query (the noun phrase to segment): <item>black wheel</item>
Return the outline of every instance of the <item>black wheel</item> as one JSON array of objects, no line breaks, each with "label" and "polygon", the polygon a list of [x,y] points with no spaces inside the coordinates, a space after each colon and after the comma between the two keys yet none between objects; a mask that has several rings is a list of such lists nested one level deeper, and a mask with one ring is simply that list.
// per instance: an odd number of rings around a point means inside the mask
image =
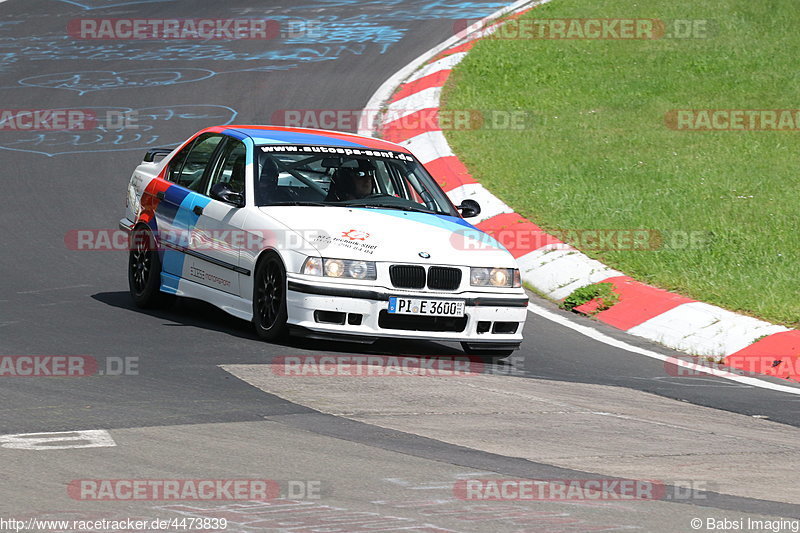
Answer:
[{"label": "black wheel", "polygon": [[150,308],[162,305],[165,301],[164,294],[159,291],[160,283],[161,265],[154,236],[147,230],[137,229],[131,233],[128,272],[128,278],[130,294],[136,306],[142,308]]},{"label": "black wheel", "polygon": [[281,261],[277,255],[270,253],[267,257],[260,261],[256,269],[254,280],[253,313],[253,323],[257,334],[263,339],[272,341],[284,337],[288,331],[287,324],[286,291],[286,279],[285,270]]}]

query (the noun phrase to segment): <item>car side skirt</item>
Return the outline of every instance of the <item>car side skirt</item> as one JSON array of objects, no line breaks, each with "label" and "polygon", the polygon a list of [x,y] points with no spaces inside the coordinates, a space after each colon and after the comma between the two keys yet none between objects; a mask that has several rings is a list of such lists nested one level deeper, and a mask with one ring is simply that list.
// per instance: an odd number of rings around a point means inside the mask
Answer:
[{"label": "car side skirt", "polygon": [[162,271],[160,291],[179,296],[198,299],[207,302],[236,317],[248,321],[252,321],[252,301],[244,299],[236,295],[220,291],[204,285],[166,273]]}]

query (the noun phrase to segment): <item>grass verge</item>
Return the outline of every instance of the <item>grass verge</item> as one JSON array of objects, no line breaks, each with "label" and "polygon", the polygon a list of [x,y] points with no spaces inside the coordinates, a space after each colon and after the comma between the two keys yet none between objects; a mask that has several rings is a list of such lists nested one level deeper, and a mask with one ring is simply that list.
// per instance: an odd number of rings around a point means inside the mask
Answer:
[{"label": "grass verge", "polygon": [[754,110],[800,108],[796,52],[800,47],[800,13],[795,0],[722,0],[657,2],[653,0],[555,0],[526,14],[525,18],[609,18],[707,21],[705,35],[696,31],[694,38],[646,40],[489,39],[481,40],[454,72],[444,90],[443,107],[450,110],[526,110],[526,128],[517,130],[491,128],[445,131],[449,142],[476,178],[517,211],[550,231],[579,235],[586,229],[654,230],[664,238],[656,250],[593,250],[574,242],[589,255],[640,280],[687,296],[790,326],[800,327],[800,165],[798,131],[676,131],[664,121],[672,109],[731,109]]}]

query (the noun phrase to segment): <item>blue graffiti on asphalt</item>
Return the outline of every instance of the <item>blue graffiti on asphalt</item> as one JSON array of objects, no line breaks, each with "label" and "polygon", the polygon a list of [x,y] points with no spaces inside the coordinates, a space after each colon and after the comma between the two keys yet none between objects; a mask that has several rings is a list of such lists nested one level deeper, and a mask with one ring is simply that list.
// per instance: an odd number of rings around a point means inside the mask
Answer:
[{"label": "blue graffiti on asphalt", "polygon": [[[292,7],[297,11],[311,9],[351,7],[357,7],[359,11],[366,12],[373,18],[385,21],[409,21],[439,19],[477,19],[482,18],[508,5],[506,1],[484,2],[440,1],[428,1],[422,0],[414,2],[403,0],[317,0],[312,4]],[[387,6],[395,10],[386,10]]]},{"label": "blue graffiti on asphalt", "polygon": [[388,19],[410,21],[428,19],[481,19],[502,8],[507,6],[508,2],[491,2],[487,3],[473,2],[456,2],[452,3],[444,2],[434,2],[430,3],[422,3],[419,8],[415,7],[410,9],[402,9],[384,14]]},{"label": "blue graffiti on asphalt", "polygon": [[171,85],[199,81],[217,75],[213,71],[202,69],[178,69],[174,70],[160,69],[144,69],[127,71],[83,71],[66,73],[48,74],[25,78],[19,81],[21,85],[47,88],[66,89],[75,91],[82,95],[88,92],[102,90],[118,88],[138,88]]},{"label": "blue graffiti on asphalt", "polygon": [[316,49],[306,48],[277,52],[272,54],[274,63],[249,68],[226,71],[214,71],[206,69],[182,68],[168,69],[142,69],[126,71],[78,71],[34,76],[21,79],[18,83],[23,86],[72,90],[82,95],[89,92],[112,89],[166,86],[204,80],[220,74],[227,74],[237,72],[262,72],[291,69],[303,62],[313,62],[333,60],[345,52],[360,54],[365,50],[365,46],[327,46]]},{"label": "blue graffiti on asphalt", "polygon": [[63,38],[52,38],[44,39],[35,37],[27,39],[0,39],[0,70],[20,61],[36,61],[82,59],[100,61],[193,61],[237,61],[260,64],[254,67],[224,70],[177,68],[140,69],[116,71],[96,70],[49,74],[30,77],[19,80],[20,85],[72,90],[84,94],[91,91],[122,88],[135,88],[172,85],[200,81],[221,74],[251,71],[265,72],[292,69],[304,63],[334,60],[344,55],[362,55],[366,50],[366,44],[337,44],[296,47],[248,53],[235,51],[221,44],[162,44],[134,47],[124,44],[74,44]]},{"label": "blue graffiti on asphalt", "polygon": [[251,52],[237,51],[223,44],[164,43],[163,41],[154,41],[140,42],[134,45],[125,42],[111,43],[76,42],[65,36],[55,37],[0,38],[0,53],[15,61],[72,60],[117,61],[229,61],[300,61],[318,58],[334,59],[347,52],[359,54],[364,52],[364,46],[312,46]]},{"label": "blue graffiti on asphalt", "polygon": [[[288,23],[290,29],[293,25],[300,28],[305,27],[311,30],[293,35],[291,30],[284,36],[286,44],[341,43],[373,43],[381,46],[380,53],[385,53],[390,46],[400,41],[407,34],[408,28],[399,27],[396,23],[439,19],[465,19],[470,20],[482,18],[506,5],[506,2],[410,2],[406,0],[321,0],[319,5],[294,6],[294,10],[298,12],[309,9],[317,11],[330,8],[357,7],[361,14],[346,17],[326,14],[311,18],[283,16],[270,16],[270,19]],[[252,8],[240,11],[250,16],[259,10]]]},{"label": "blue graffiti on asphalt", "polygon": [[90,10],[114,7],[123,6],[134,4],[140,4],[162,2],[170,2],[175,0],[58,0],[65,3],[74,5],[86,10]]},{"label": "blue graffiti on asphalt", "polygon": [[[9,131],[0,131],[0,149],[41,154],[51,156],[74,153],[103,152],[138,150],[178,143],[181,139],[165,139],[158,131],[197,131],[210,124],[227,125],[234,122],[238,112],[228,107],[217,105],[177,105],[134,109],[129,107],[82,107],[83,110],[94,112],[98,118],[98,124],[94,129],[82,131],[39,131],[35,132]],[[121,117],[133,117],[128,120],[113,120],[105,117]],[[164,127],[164,122],[172,122],[173,126],[169,129]]]},{"label": "blue graffiti on asphalt", "polygon": [[[14,54],[0,53],[0,72],[7,70],[7,66],[12,62],[14,58]],[[11,28],[15,25],[23,23],[25,21],[2,21],[0,24],[0,31],[3,31],[7,29]]]},{"label": "blue graffiti on asphalt", "polygon": [[327,22],[303,35],[290,36],[285,39],[286,44],[338,43],[373,43],[381,45],[380,54],[385,53],[391,45],[401,40],[407,30],[384,25],[375,24],[371,22],[363,22],[347,21],[342,23],[332,22]]},{"label": "blue graffiti on asphalt", "polygon": [[[75,91],[80,94],[110,89],[167,86],[204,80],[217,75],[241,72],[268,72],[294,69],[305,63],[334,60],[344,57],[366,53],[371,45],[377,45],[381,54],[403,39],[408,31],[408,22],[437,19],[480,19],[506,4],[505,0],[489,2],[398,0],[317,0],[312,4],[292,7],[292,12],[301,14],[313,11],[315,18],[293,17],[284,15],[269,16],[276,8],[267,6],[230,9],[232,13],[242,13],[249,17],[266,16],[273,20],[299,23],[301,29],[305,23],[307,31],[291,31],[291,25],[284,26],[290,30],[282,34],[282,48],[270,50],[241,50],[236,42],[226,41],[176,42],[154,41],[81,41],[65,36],[33,36],[14,38],[0,37],[0,71],[6,71],[15,65],[32,61],[54,61],[85,60],[101,62],[141,61],[154,62],[203,62],[203,69],[170,68],[119,70],[108,71],[101,68],[76,72],[27,77],[14,87],[35,86]],[[170,0],[60,0],[89,10],[121,5],[174,1]],[[237,65],[234,69],[207,68],[209,63],[214,61],[256,63],[254,66]],[[349,8],[358,15],[346,16],[328,13],[332,8]]]},{"label": "blue graffiti on asphalt", "polygon": [[389,46],[401,40],[409,29],[373,22],[368,16],[352,17],[326,16],[324,20],[303,18],[280,15],[271,16],[268,19],[279,22],[281,26],[281,37],[284,44],[289,45],[305,44],[362,43],[373,43],[381,46],[380,54],[385,53]]}]

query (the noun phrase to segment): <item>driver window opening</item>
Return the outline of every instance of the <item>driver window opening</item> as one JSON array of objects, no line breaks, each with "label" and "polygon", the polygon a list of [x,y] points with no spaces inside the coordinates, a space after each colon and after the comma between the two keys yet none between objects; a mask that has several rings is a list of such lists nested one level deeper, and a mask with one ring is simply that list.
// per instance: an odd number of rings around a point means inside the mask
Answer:
[{"label": "driver window opening", "polygon": [[209,182],[206,192],[207,196],[214,184],[223,183],[227,184],[231,191],[240,194],[244,194],[246,162],[246,146],[242,142],[230,139],[225,147],[219,164],[212,179]]}]

